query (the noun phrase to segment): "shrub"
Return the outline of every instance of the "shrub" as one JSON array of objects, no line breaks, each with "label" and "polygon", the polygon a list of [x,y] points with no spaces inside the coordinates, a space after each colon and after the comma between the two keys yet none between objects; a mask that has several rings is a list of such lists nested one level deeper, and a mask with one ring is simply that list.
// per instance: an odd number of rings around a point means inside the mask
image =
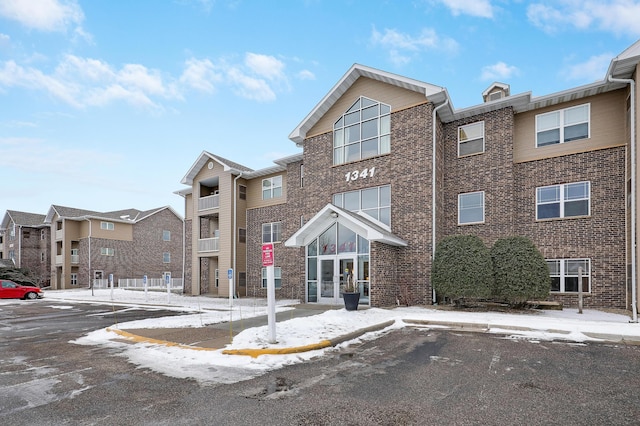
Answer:
[{"label": "shrub", "polygon": [[449,298],[457,303],[466,298],[481,299],[491,296],[493,287],[493,276],[490,252],[479,237],[468,235],[456,235],[445,238],[437,245],[432,268],[431,278],[433,287],[438,295]]},{"label": "shrub", "polygon": [[535,246],[532,241],[525,237],[516,236],[500,239],[491,248],[495,285],[495,296],[513,305],[521,305],[530,300],[540,300],[548,297],[550,290],[551,281],[548,267],[543,256]]}]

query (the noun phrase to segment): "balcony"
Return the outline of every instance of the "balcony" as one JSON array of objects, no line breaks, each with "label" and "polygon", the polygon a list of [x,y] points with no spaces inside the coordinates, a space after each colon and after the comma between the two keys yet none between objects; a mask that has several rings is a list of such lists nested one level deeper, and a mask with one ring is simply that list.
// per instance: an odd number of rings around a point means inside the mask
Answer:
[{"label": "balcony", "polygon": [[64,256],[62,255],[56,255],[55,258],[55,264],[58,265],[62,265],[64,260]]},{"label": "balcony", "polygon": [[202,211],[217,208],[219,207],[219,196],[220,195],[217,194],[213,195],[202,197],[198,199],[198,211]]},{"label": "balcony", "polygon": [[64,236],[64,231],[61,229],[55,231],[55,239],[58,240],[62,240]]},{"label": "balcony", "polygon": [[79,255],[71,255],[71,264],[79,264]]},{"label": "balcony", "polygon": [[198,239],[198,252],[219,252],[219,237],[215,237],[213,238]]}]

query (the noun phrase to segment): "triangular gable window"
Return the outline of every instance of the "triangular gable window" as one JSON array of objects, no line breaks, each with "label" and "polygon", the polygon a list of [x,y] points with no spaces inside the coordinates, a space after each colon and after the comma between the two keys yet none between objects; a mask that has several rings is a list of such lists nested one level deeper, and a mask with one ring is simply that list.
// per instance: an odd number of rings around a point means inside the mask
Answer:
[{"label": "triangular gable window", "polygon": [[360,97],[334,124],[334,165],[350,162],[372,157],[390,152],[390,106],[364,97]]}]

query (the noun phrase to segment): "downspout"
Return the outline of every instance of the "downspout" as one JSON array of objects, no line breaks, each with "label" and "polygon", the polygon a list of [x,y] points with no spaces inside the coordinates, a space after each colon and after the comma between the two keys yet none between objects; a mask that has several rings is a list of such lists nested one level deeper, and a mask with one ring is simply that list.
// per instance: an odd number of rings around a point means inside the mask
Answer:
[{"label": "downspout", "polygon": [[236,248],[237,216],[237,181],[243,176],[243,172],[242,171],[234,178],[233,201],[233,237],[232,246],[233,262],[232,266],[234,275],[233,278],[234,287],[233,290],[235,297],[236,290],[237,276],[238,276],[236,268],[236,256],[237,258]]},{"label": "downspout", "polygon": [[637,310],[637,305],[636,254],[636,213],[636,159],[635,144],[636,138],[635,119],[635,81],[632,79],[615,79],[609,74],[608,81],[614,83],[630,84],[630,117],[631,173],[631,264],[632,310],[632,320],[629,322],[638,323]]},{"label": "downspout", "polygon": [[89,223],[88,245],[88,263],[89,281],[89,285],[92,290],[92,296],[94,287],[93,283],[91,267],[91,248],[92,226],[92,222],[90,218],[86,218],[86,219]]},{"label": "downspout", "polygon": [[18,251],[19,263],[17,266],[18,268],[22,268],[22,247],[23,227],[22,225],[18,225]]},{"label": "downspout", "polygon": [[[434,108],[432,115],[432,255],[431,259],[433,268],[433,261],[435,257],[436,245],[436,226],[437,222],[436,213],[436,194],[437,190],[436,181],[436,133],[436,114],[439,109],[449,104],[449,99],[447,98],[444,103]],[[432,303],[437,304],[436,294],[432,283]]]}]

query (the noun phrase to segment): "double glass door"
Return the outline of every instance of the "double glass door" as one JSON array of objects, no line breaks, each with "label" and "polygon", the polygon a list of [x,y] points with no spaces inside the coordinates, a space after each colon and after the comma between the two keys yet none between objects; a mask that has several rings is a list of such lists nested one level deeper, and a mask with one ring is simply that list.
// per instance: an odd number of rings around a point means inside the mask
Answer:
[{"label": "double glass door", "polygon": [[342,298],[341,293],[341,289],[345,286],[347,278],[351,274],[354,280],[357,275],[355,268],[356,262],[354,257],[350,256],[333,256],[325,258],[320,257],[320,286],[319,303],[330,304],[336,304]]}]

